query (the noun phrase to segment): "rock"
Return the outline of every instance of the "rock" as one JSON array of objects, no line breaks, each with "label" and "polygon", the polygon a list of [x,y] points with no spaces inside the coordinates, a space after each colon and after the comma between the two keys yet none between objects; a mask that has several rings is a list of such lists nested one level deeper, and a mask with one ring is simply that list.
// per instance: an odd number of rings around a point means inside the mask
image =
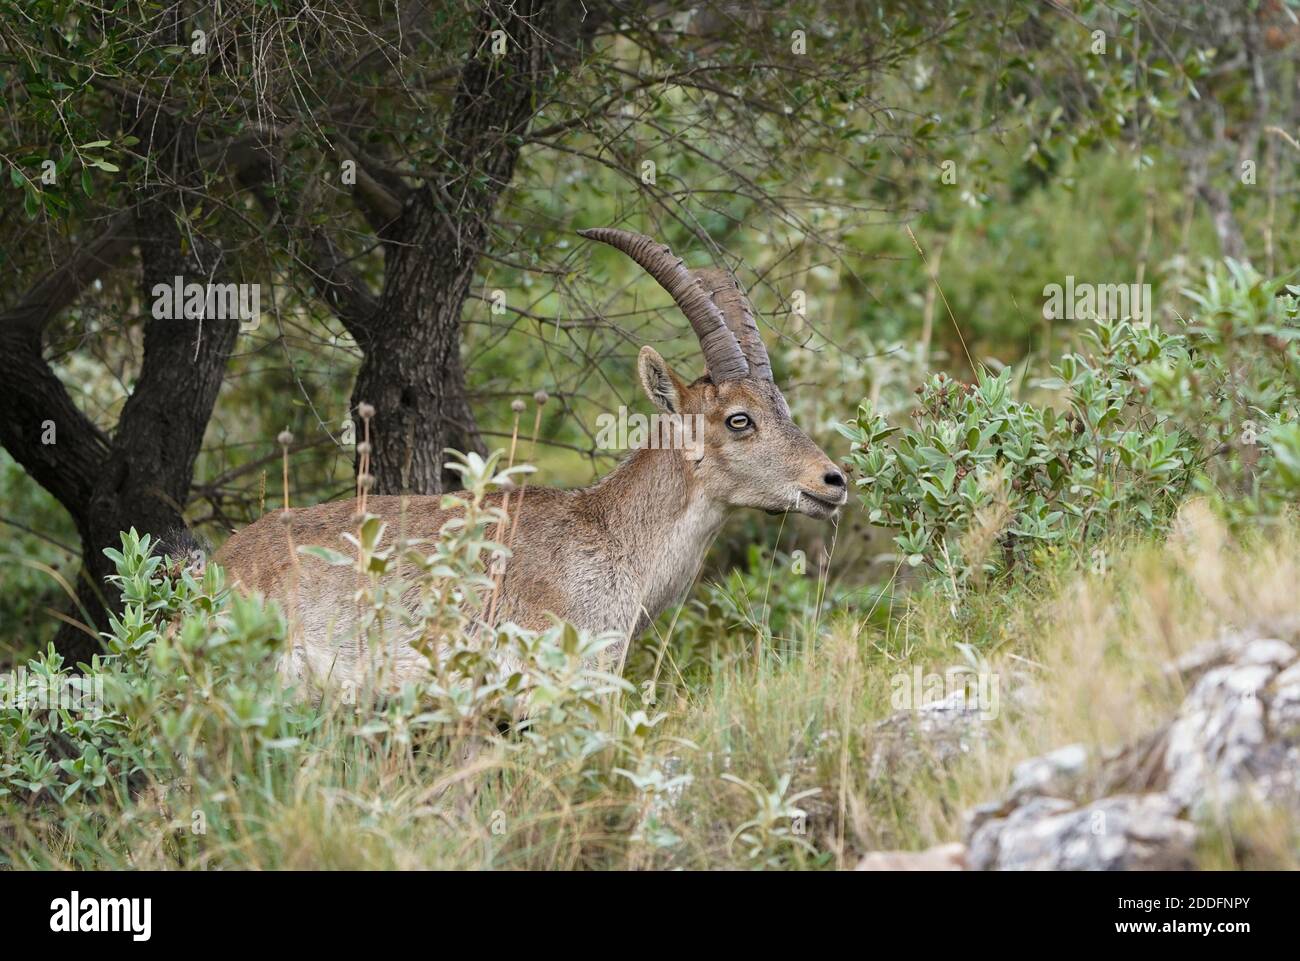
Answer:
[{"label": "rock", "polygon": [[[1293,643],[1255,631],[1228,632],[1171,665],[1166,671],[1193,683],[1171,722],[1103,756],[1086,786],[1090,758],[1083,745],[1072,745],[1026,761],[1014,768],[1011,786],[1001,799],[975,807],[966,814],[969,867],[978,870],[1184,870],[1192,867],[1198,821],[1221,815],[1226,807],[1242,800],[1280,806],[1300,815],[1300,654]],[[1110,795],[1081,804],[1085,790]]]},{"label": "rock", "polygon": [[1012,786],[1000,800],[980,805],[966,813],[966,831],[969,836],[989,820],[1007,817],[1023,802],[1036,797],[1045,797],[1066,802],[1074,793],[1087,767],[1088,753],[1084,745],[1071,745],[1020,763],[1013,771]]},{"label": "rock", "polygon": [[1300,661],[1294,647],[1278,639],[1262,638],[1238,644],[1227,661],[1205,671],[1195,683],[1170,726],[1163,753],[1168,793],[1197,816],[1214,816],[1243,798],[1300,810],[1300,785],[1296,782],[1300,768]]},{"label": "rock", "polygon": [[999,857],[1000,842],[1004,832],[1009,826],[1014,830],[1019,826],[1031,825],[1040,820],[1072,810],[1075,805],[1063,799],[1047,798],[1028,798],[1018,808],[1014,801],[1007,800],[981,806],[970,819],[967,842],[968,849],[967,862],[972,870],[1000,870]]},{"label": "rock", "polygon": [[[1289,660],[1288,651],[1294,656],[1294,647],[1272,636],[1265,627],[1249,630],[1227,630],[1214,640],[1203,643],[1165,667],[1165,673],[1172,677],[1180,677],[1185,681],[1194,681],[1210,669],[1228,663],[1265,663],[1276,660],[1280,664]],[[1282,634],[1300,636],[1300,624],[1287,623],[1279,625]]]},{"label": "rock", "polygon": [[1033,795],[1044,795],[1058,797],[1069,797],[1086,769],[1089,757],[1087,749],[1081,744],[1074,744],[1053,751],[1040,757],[1030,759],[1017,765],[1013,772],[1013,779],[1010,794],[1013,799]]},{"label": "rock", "polygon": [[1142,795],[1117,795],[1082,806],[1057,798],[1033,797],[1016,807],[1007,817],[988,819],[974,831],[969,840],[968,863],[973,870],[1190,870],[1194,865],[1193,852],[1196,833],[1193,825],[1180,816],[1180,805],[1170,797],[1161,793]]},{"label": "rock", "polygon": [[959,843],[949,843],[918,852],[906,851],[885,851],[869,852],[862,857],[855,869],[859,871],[960,871],[966,869],[966,847]]},{"label": "rock", "polygon": [[898,767],[932,766],[943,767],[987,738],[985,710],[964,690],[958,689],[943,698],[910,710],[900,710],[874,725],[875,742],[870,769],[871,777],[879,777]]},{"label": "rock", "polygon": [[1298,653],[1291,645],[1278,639],[1264,638],[1248,642],[1240,648],[1233,660],[1238,664],[1268,665],[1282,667],[1295,661]]},{"label": "rock", "polygon": [[[896,712],[875,724],[870,733],[873,748],[869,773],[873,778],[893,774],[896,770],[921,768],[942,769],[988,740],[993,723],[1007,709],[1019,714],[1034,710],[1039,705],[1036,680],[1026,671],[972,671],[969,667],[957,666],[940,673],[923,673],[921,666],[913,665],[912,674],[895,677],[907,681],[900,690],[907,697],[903,704],[895,702]],[[940,689],[932,693],[932,683]]]}]

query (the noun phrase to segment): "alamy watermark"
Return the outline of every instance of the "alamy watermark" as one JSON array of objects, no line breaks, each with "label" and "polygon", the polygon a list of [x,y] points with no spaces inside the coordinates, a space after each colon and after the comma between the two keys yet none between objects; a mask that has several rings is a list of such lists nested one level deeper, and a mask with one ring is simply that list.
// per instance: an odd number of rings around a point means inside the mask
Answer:
[{"label": "alamy watermark", "polygon": [[237,319],[240,323],[240,330],[246,332],[254,330],[260,325],[260,284],[185,282],[184,277],[176,275],[171,283],[156,283],[151,292],[153,296],[152,315],[155,319]]},{"label": "alamy watermark", "polygon": [[935,709],[945,706],[976,711],[981,720],[992,720],[998,716],[1000,705],[1000,675],[992,672],[977,672],[965,667],[953,667],[942,673],[924,673],[920,665],[915,665],[910,673],[902,672],[891,677],[891,706],[897,711]]},{"label": "alamy watermark", "polygon": [[694,460],[702,456],[705,418],[697,414],[668,414],[656,413],[649,416],[630,411],[624,406],[619,406],[617,413],[604,413],[597,416],[596,446],[603,450],[662,449],[685,450]]},{"label": "alamy watermark", "polygon": [[0,674],[0,708],[22,711],[60,711],[96,717],[102,713],[105,701],[103,677],[63,676],[32,672],[23,667]]},{"label": "alamy watermark", "polygon": [[57,933],[128,933],[135,942],[150,941],[152,898],[83,898],[77,890],[73,890],[68,898],[57,898],[51,901],[50,931]]},{"label": "alamy watermark", "polygon": [[1043,289],[1044,302],[1043,315],[1045,319],[1090,320],[1131,320],[1141,325],[1149,324],[1152,319],[1151,284],[1096,284],[1076,281],[1074,275],[1067,275],[1065,285],[1053,283],[1045,285]]}]

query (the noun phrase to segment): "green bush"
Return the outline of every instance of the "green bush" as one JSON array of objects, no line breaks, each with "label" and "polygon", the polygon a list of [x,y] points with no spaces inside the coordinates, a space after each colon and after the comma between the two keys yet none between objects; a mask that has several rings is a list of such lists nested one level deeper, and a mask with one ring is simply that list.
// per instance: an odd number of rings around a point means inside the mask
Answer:
[{"label": "green bush", "polygon": [[[410,636],[431,661],[428,677],[397,690],[363,683],[352,690],[298,691],[277,671],[286,643],[286,620],[274,605],[227,590],[220,569],[209,564],[200,576],[155,553],[150,537],[124,533],[121,551],[110,550],[125,607],[105,635],[106,652],[74,674],[52,648],[0,681],[0,823],[15,823],[26,810],[44,827],[97,834],[104,821],[149,809],[148,797],[166,809],[190,812],[172,823],[177,858],[183,858],[190,817],[237,836],[224,804],[236,796],[273,805],[303,789],[297,780],[315,757],[354,765],[367,758],[384,770],[408,770],[420,762],[454,773],[457,760],[488,751],[502,765],[519,767],[576,803],[600,795],[605,816],[625,823],[637,843],[668,847],[678,842],[655,820],[659,797],[684,783],[665,769],[659,716],[622,704],[630,685],[600,668],[601,656],[617,637],[590,637],[561,622],[542,632],[506,624],[491,632],[473,627],[473,616],[491,582],[484,565],[503,549],[488,536],[499,515],[485,504],[484,493],[504,478],[494,470],[498,458],[471,455],[460,462],[467,489],[458,499],[463,509],[431,545],[412,541],[384,542],[385,527],[376,517],[363,517],[351,541],[356,555],[310,549],[329,562],[354,566],[364,584],[357,597],[368,613],[361,631],[371,643]],[[412,611],[396,601],[414,583],[422,600]],[[410,577],[395,582],[384,576],[400,556]],[[99,848],[98,840],[79,849],[89,857]],[[674,739],[673,751],[690,748]]]},{"label": "green bush", "polygon": [[123,802],[151,782],[210,778],[213,766],[256,765],[262,752],[296,745],[310,716],[268,667],[284,638],[284,619],[275,607],[232,594],[223,586],[221,570],[211,565],[198,580],[190,571],[169,570],[165,559],[152,553],[151,538],[131,532],[122,536],[122,551],[106,551],[115,562],[125,605],[105,636],[106,655],[96,655],[80,675],[72,673],[52,647],[0,683],[0,728],[5,760],[0,766],[0,794],[17,794],[30,803],[49,797],[62,802],[81,792],[90,801],[112,799]]},{"label": "green bush", "polygon": [[1046,549],[1065,547],[1081,550],[1101,535],[1129,528],[1160,531],[1189,491],[1209,492],[1233,512],[1274,514],[1295,501],[1300,450],[1296,414],[1298,358],[1295,291],[1232,262],[1209,275],[1203,290],[1187,292],[1200,309],[1179,334],[1125,321],[1098,321],[1082,335],[1082,350],[1065,354],[1039,387],[1056,392],[1054,404],[1016,400],[1010,367],[995,375],[981,370],[974,384],[963,384],[939,373],[922,385],[912,427],[897,428],[865,402],[842,431],[853,443],[849,459],[863,506],[872,522],[897,529],[895,543],[911,566],[924,565],[956,587],[1022,566]]},{"label": "green bush", "polygon": [[1300,322],[1296,287],[1280,279],[1265,279],[1251,268],[1230,260],[1209,270],[1203,287],[1184,292],[1196,306],[1196,313],[1184,324],[1185,350],[1138,369],[1154,409],[1186,426],[1195,436],[1201,452],[1195,488],[1213,498],[1230,517],[1274,518],[1300,497],[1296,466],[1300,461],[1300,432],[1297,402],[1300,397]]},{"label": "green bush", "polygon": [[[1086,335],[1102,356],[1097,364],[1078,354],[1067,355],[1056,369],[1067,388],[1067,412],[1012,399],[1010,367],[995,376],[982,370],[974,386],[958,382],[939,373],[922,386],[914,427],[900,430],[864,405],[843,431],[853,443],[848,459],[869,521],[900,529],[894,541],[910,565],[924,564],[957,585],[1022,564],[1044,547],[1082,543],[1122,519],[1139,518],[1147,524],[1159,523],[1189,484],[1195,458],[1185,435],[1159,419],[1140,396],[1142,388],[1132,373],[1135,364],[1158,358],[1176,345],[1176,338],[1124,324],[1100,324]],[[893,447],[881,442],[898,433]]]}]

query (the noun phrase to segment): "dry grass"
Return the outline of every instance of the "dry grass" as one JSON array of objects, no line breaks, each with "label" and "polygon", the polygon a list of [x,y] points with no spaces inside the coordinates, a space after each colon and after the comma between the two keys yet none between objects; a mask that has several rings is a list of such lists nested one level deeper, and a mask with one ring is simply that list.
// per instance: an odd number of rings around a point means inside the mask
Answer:
[{"label": "dry grass", "polygon": [[[1082,572],[1067,557],[1019,583],[989,584],[954,605],[947,590],[916,594],[883,631],[843,617],[826,626],[818,643],[791,653],[768,643],[761,658],[736,659],[658,708],[668,713],[660,756],[670,774],[690,774],[691,780],[659,814],[659,825],[677,841],[661,847],[634,833],[643,811],[621,776],[596,763],[603,787],[571,769],[525,764],[508,741],[481,747],[466,766],[464,746],[416,739],[414,747],[384,746],[350,735],[347,718],[326,718],[305,761],[259,772],[231,769],[222,792],[196,799],[174,784],[115,808],[82,809],[61,822],[18,807],[1,808],[0,859],[18,866],[175,868],[621,868],[852,867],[865,850],[924,847],[960,838],[963,810],[1001,794],[1017,761],[1072,742],[1103,750],[1134,741],[1172,715],[1183,693],[1161,666],[1224,628],[1300,615],[1300,531],[1291,524],[1236,542],[1206,510],[1192,503],[1167,543],[1106,544],[1106,572]],[[1001,681],[1001,707],[989,737],[951,765],[872,768],[878,722],[891,714],[891,681],[901,672],[941,670],[966,659],[959,642]],[[1242,867],[1242,847],[1252,850],[1250,866],[1293,865],[1295,825],[1266,812],[1246,812],[1208,837],[1203,855],[1206,866]],[[205,811],[207,834],[190,831],[193,810]],[[1015,690],[1033,691],[1032,701],[1016,702]]]}]

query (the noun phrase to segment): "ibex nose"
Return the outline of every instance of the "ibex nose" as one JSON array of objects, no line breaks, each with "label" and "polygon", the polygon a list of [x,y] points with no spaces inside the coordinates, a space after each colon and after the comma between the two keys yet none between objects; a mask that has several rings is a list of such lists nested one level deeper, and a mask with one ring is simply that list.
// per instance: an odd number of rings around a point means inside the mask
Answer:
[{"label": "ibex nose", "polygon": [[843,474],[837,469],[832,468],[824,474],[823,481],[827,486],[842,488],[846,487],[846,480]]}]

